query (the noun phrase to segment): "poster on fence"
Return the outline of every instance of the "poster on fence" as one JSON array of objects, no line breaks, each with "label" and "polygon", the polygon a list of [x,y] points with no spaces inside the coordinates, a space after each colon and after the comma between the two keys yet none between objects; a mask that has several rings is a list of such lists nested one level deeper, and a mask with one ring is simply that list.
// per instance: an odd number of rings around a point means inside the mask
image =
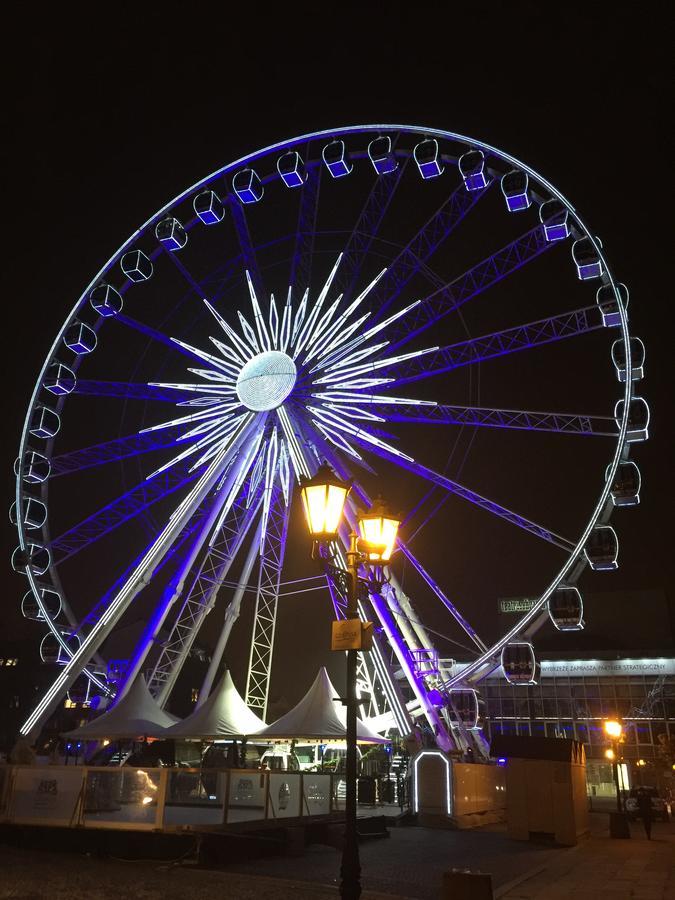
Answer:
[{"label": "poster on fence", "polygon": [[84,770],[78,767],[66,768],[52,766],[42,768],[32,767],[17,767],[10,808],[12,821],[22,823],[71,824],[81,792]]}]

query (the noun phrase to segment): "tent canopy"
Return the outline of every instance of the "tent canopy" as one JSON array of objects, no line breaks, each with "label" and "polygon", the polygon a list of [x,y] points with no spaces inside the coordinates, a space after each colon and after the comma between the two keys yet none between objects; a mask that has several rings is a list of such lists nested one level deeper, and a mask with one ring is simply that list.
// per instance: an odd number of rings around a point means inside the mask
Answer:
[{"label": "tent canopy", "polygon": [[257,734],[266,724],[248,708],[238,692],[228,670],[206,701],[187,717],[163,732],[163,737],[208,740]]},{"label": "tent canopy", "polygon": [[151,695],[144,678],[139,674],[126,694],[112,708],[84,726],[67,733],[67,737],[86,740],[113,739],[134,739],[155,736],[179,720],[162,709]]},{"label": "tent canopy", "polygon": [[[294,739],[323,740],[345,740],[346,736],[345,714],[344,709],[335,699],[338,695],[328,676],[326,669],[322,667],[312,685],[304,697],[294,708],[258,733],[255,739],[262,740],[290,740]],[[357,718],[357,740],[362,743],[388,743],[388,741],[369,729],[361,720]]]}]

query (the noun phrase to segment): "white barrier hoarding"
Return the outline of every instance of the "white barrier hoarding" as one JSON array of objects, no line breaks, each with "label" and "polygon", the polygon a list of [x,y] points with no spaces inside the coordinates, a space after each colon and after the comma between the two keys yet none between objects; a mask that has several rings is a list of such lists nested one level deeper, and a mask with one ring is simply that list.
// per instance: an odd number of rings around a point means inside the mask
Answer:
[{"label": "white barrier hoarding", "polygon": [[41,768],[27,766],[16,768],[11,803],[11,817],[14,822],[26,824],[70,825],[75,818],[81,794],[85,769],[78,767],[59,767],[53,766]]}]

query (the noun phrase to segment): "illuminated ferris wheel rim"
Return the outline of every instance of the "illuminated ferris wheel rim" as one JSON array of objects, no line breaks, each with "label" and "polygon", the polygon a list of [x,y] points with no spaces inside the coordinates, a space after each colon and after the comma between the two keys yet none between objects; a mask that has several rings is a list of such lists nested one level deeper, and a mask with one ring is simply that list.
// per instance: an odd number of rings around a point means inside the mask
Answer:
[{"label": "illuminated ferris wheel rim", "polygon": [[[128,239],[101,269],[80,297],[53,343],[33,391],[21,438],[19,460],[23,459],[28,447],[30,426],[48,367],[56,358],[64,336],[88,298],[91,291],[141,236],[160,221],[170,210],[223,176],[248,166],[279,151],[286,151],[323,138],[336,139],[361,134],[382,135],[400,133],[460,143],[473,150],[481,150],[527,173],[544,194],[560,201],[568,212],[573,214],[575,224],[589,241],[602,264],[604,275],[615,297],[625,351],[626,376],[623,401],[615,452],[606,473],[605,484],[588,524],[564,565],[533,607],[508,633],[448,683],[455,684],[486,674],[486,667],[491,667],[502,647],[533,625],[544,608],[549,597],[562,584],[573,584],[575,579],[570,576],[575,566],[583,556],[583,550],[594,527],[601,519],[606,508],[612,483],[621,459],[626,457],[626,437],[632,393],[630,339],[625,308],[599,242],[590,232],[566,198],[532,168],[486,143],[456,133],[418,126],[394,125],[365,125],[344,127],[305,134],[287,141],[280,142],[248,155],[220,168],[180,194],[156,213]],[[30,543],[30,535],[26,533],[22,516],[18,515],[19,544],[23,551]],[[40,587],[29,565],[26,571],[30,586],[40,606]],[[287,370],[285,386],[276,390],[281,394],[288,389],[281,402],[295,386],[295,374]],[[24,497],[23,478],[17,477],[16,510],[21,510]],[[45,614],[45,621],[54,635],[63,643],[58,626]],[[76,371],[82,357],[77,357],[72,365]],[[54,579],[58,586],[58,574],[53,572]],[[454,158],[443,154],[445,160]]]}]

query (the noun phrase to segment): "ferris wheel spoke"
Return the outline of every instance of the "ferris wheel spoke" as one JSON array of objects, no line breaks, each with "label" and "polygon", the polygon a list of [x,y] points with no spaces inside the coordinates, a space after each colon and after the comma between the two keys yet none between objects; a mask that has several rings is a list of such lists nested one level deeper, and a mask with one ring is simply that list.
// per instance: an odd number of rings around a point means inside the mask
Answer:
[{"label": "ferris wheel spoke", "polygon": [[321,176],[323,168],[322,164],[318,163],[312,166],[308,165],[306,180],[300,191],[300,199],[295,242],[291,263],[289,283],[296,296],[301,296],[310,284],[312,263],[318,219]]},{"label": "ferris wheel spoke", "polygon": [[[176,508],[160,534],[151,545],[134,571],[59,675],[47,691],[21,728],[21,734],[29,735],[42,724],[55,707],[63,692],[69,688],[115,626],[133,599],[151,579],[158,564],[220,478],[222,465],[230,448],[226,447],[214,459],[189,493]],[[237,440],[238,445],[247,438],[253,422],[249,419],[243,422]]]},{"label": "ferris wheel spoke", "polygon": [[187,345],[177,342],[170,336],[162,332],[147,324],[119,312],[114,318],[114,320],[139,332],[149,337],[153,340],[166,346],[177,352],[202,362],[202,359]]},{"label": "ferris wheel spoke", "polygon": [[[181,400],[176,389],[141,383],[79,379],[73,390],[73,395],[110,397],[125,400],[132,399],[136,400],[168,402],[174,404]],[[189,396],[186,390],[184,400],[188,400]]]},{"label": "ferris wheel spoke", "polygon": [[249,272],[255,290],[260,297],[265,295],[263,284],[258,265],[255,247],[252,241],[244,207],[237,197],[233,193],[228,196],[231,219],[234,226],[241,251],[244,267]]},{"label": "ferris wheel spoke", "polygon": [[344,249],[344,257],[336,278],[337,290],[343,292],[345,299],[348,303],[356,288],[364,260],[367,256],[372,243],[379,231],[386,214],[410,160],[410,157],[405,157],[393,172],[377,175],[371,190]]},{"label": "ferris wheel spoke", "polygon": [[539,225],[520,237],[506,245],[441,288],[437,289],[422,300],[405,320],[396,324],[389,333],[391,342],[390,351],[395,349],[415,338],[438,321],[538,257],[557,243],[546,240],[543,227]]},{"label": "ferris wheel spoke", "polygon": [[417,233],[389,266],[385,277],[371,296],[371,305],[374,310],[373,322],[377,322],[395,301],[414,276],[421,271],[423,266],[490,188],[491,181],[485,189],[468,192],[462,183]]},{"label": "ferris wheel spoke", "polygon": [[411,404],[382,408],[371,406],[369,410],[384,417],[387,422],[481,426],[502,429],[514,429],[612,437],[616,438],[618,432],[615,418],[604,416],[567,414],[552,412],[537,412],[521,410],[501,409],[441,405],[425,406]]},{"label": "ferris wheel spoke", "polygon": [[482,362],[487,360],[585,334],[603,327],[600,314],[596,306],[589,306],[566,313],[514,327],[473,339],[440,348],[419,362],[412,358],[405,361],[387,387],[398,386],[444,373],[460,367]]},{"label": "ferris wheel spoke", "polygon": [[266,717],[275,633],[280,582],[284,560],[290,508],[285,502],[281,488],[276,486],[271,489],[271,496],[266,502],[268,512],[260,549],[260,560],[252,636],[246,687],[245,702],[249,707],[260,710],[262,719]]},{"label": "ferris wheel spoke", "polygon": [[59,565],[97,540],[144,512],[154,504],[198,478],[199,472],[190,472],[190,461],[183,461],[178,465],[138,484],[51,541],[54,564]]},{"label": "ferris wheel spoke", "polygon": [[475,630],[448,597],[412,552],[405,542],[399,539],[397,545],[400,550],[447,609],[460,626],[474,643],[480,652],[485,652],[487,647]]},{"label": "ferris wheel spoke", "polygon": [[[140,562],[154,540],[154,536],[149,543],[124,571],[108,590],[104,593],[92,608],[80,621],[75,629],[77,634],[86,634],[99,620],[111,601],[128,580],[134,569]],[[201,505],[179,534],[166,554],[155,569],[155,576],[175,558],[200,526],[206,513],[205,505]]]},{"label": "ferris wheel spoke", "polygon": [[[433,470],[418,462],[412,457],[392,446],[364,429],[342,419],[335,417],[332,421],[333,427],[352,437],[355,442],[371,450],[383,458],[442,488],[503,519],[570,553],[574,548],[574,544],[570,541],[543,526],[537,524]],[[310,408],[310,413],[318,411]]]},{"label": "ferris wheel spoke", "polygon": [[[262,492],[259,486],[253,499],[244,491],[237,491],[225,515],[216,525],[203,558],[191,581],[167,639],[162,642],[162,649],[148,682],[149,690],[162,706],[166,703],[204,620],[215,604],[219,590],[260,509],[262,501]],[[163,622],[170,608],[178,597],[174,589],[164,600],[155,614],[155,620]],[[159,629],[149,627],[141,644],[144,659],[154,634]],[[235,489],[231,483],[229,494]]]},{"label": "ferris wheel spoke", "polygon": [[163,429],[165,430],[145,433],[137,433],[55,456],[51,460],[50,479],[66,474],[69,474],[161,449],[165,449],[175,446],[188,439],[183,426]]}]

